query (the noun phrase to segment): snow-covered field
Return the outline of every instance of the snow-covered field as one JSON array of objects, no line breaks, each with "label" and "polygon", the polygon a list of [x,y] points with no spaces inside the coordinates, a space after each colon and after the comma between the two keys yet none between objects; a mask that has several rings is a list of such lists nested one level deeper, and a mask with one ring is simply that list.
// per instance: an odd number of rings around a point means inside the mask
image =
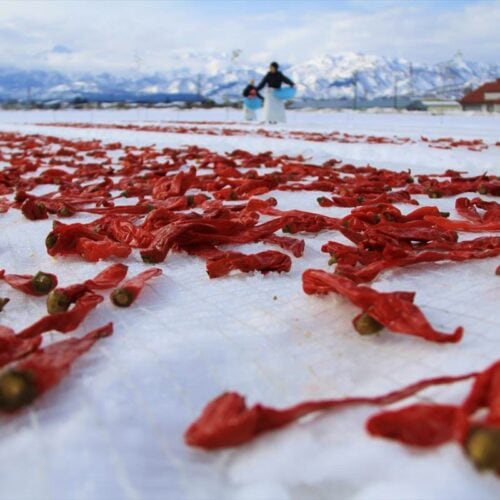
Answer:
[{"label": "snow-covered field", "polygon": [[[365,419],[377,411],[372,408],[347,409],[333,414],[326,413],[265,436],[246,446],[210,454],[185,447],[182,432],[210,399],[227,389],[247,395],[249,400],[282,407],[305,399],[379,394],[426,377],[480,370],[500,357],[500,284],[494,273],[498,259],[416,266],[382,274],[373,284],[379,290],[416,290],[416,301],[436,327],[447,332],[462,324],[466,332],[460,344],[440,345],[384,332],[378,338],[357,336],[350,323],[356,309],[339,297],[305,296],[300,277],[306,268],[328,268],[320,247],[332,234],[307,235],[304,258],[294,259],[290,274],[238,275],[209,281],[202,260],[174,253],[161,266],[165,275],[151,284],[131,310],[118,310],[105,302],[85,323],[85,331],[112,319],[116,333],[79,361],[66,381],[16,418],[2,418],[0,430],[1,499],[153,499],[282,500],[347,498],[356,499],[498,499],[499,480],[491,474],[478,474],[454,443],[424,452],[368,436],[364,429]],[[75,139],[97,138],[106,142],[163,147],[195,144],[221,152],[240,149],[304,155],[313,164],[333,158],[352,163],[420,173],[442,172],[447,168],[500,175],[500,115],[452,114],[448,115],[336,112],[289,112],[289,125],[270,130],[334,131],[413,138],[414,144],[348,144],[267,138],[250,134],[256,126],[239,123],[241,112],[231,110],[187,111],[139,109],[122,111],[0,112],[0,130],[42,134]],[[106,265],[52,258],[46,253],[43,241],[50,229],[51,221],[27,222],[19,211],[11,210],[0,219],[2,231],[1,266],[18,273],[40,268],[55,273],[67,284],[92,276]],[[43,122],[163,124],[170,121],[230,121],[228,127],[247,128],[249,136],[192,135],[111,129],[84,129],[34,125]],[[280,209],[298,208],[337,216],[344,211],[318,207],[316,198],[325,193],[276,191]],[[17,329],[43,314],[43,306],[26,298],[2,312],[2,323]],[[461,148],[435,149],[418,140],[423,135],[430,138],[483,139],[490,147],[480,153]],[[415,399],[457,403],[467,393],[468,383],[428,390]],[[455,216],[453,197],[429,201]],[[132,275],[145,267],[135,254],[127,260]],[[202,125],[217,129],[225,125]]]}]

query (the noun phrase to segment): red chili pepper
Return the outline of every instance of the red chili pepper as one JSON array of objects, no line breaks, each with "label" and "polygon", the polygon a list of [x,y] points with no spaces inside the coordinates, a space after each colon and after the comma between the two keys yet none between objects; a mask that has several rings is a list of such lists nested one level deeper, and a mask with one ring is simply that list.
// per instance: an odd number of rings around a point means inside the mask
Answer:
[{"label": "red chili pepper", "polygon": [[410,197],[410,194],[406,191],[401,190],[391,193],[368,194],[353,196],[346,195],[346,196],[333,197],[331,200],[325,197],[321,197],[317,199],[319,205],[323,207],[337,206],[340,207],[356,207],[362,205],[372,205],[382,203],[407,203],[415,205],[419,203]]},{"label": "red chili pepper", "polygon": [[67,225],[59,222],[54,222],[53,231],[49,233],[45,241],[48,254],[53,256],[58,255],[68,255],[77,253],[76,248],[78,243],[81,238],[91,239],[95,241],[103,241],[107,239],[104,236],[100,235],[94,230],[84,224],[76,223]]},{"label": "red chili pepper", "polygon": [[102,219],[100,225],[102,228],[102,233],[111,238],[117,242],[133,248],[144,248],[149,246],[153,240],[153,236],[151,232],[137,226],[133,224],[132,220],[122,217],[114,216],[104,223]]},{"label": "red chili pepper", "polygon": [[276,245],[284,249],[289,251],[296,257],[302,257],[304,252],[305,246],[305,241],[298,239],[289,237],[279,236],[274,234],[269,236],[264,237],[261,241],[265,243]]},{"label": "red chili pepper", "polygon": [[[353,251],[348,254],[349,259],[343,255],[338,258],[339,264],[336,268],[335,272],[352,280],[359,283],[373,280],[381,271],[396,267],[403,267],[425,262],[435,262],[448,260],[457,262],[475,259],[481,259],[500,255],[500,237],[487,237],[456,243],[450,242],[447,247],[427,250],[424,246],[421,251],[395,248],[394,251],[389,245],[381,252],[373,252],[372,258],[363,266],[355,267],[357,257],[360,252]],[[331,243],[327,248],[334,249]]]},{"label": "red chili pepper", "polygon": [[371,435],[393,439],[405,444],[424,447],[440,445],[452,440],[458,432],[457,427],[464,422],[465,416],[462,410],[457,406],[445,405],[416,404],[398,410],[386,411],[372,417],[367,421],[366,428]]},{"label": "red chili pepper", "polygon": [[248,255],[237,252],[225,252],[208,260],[207,265],[207,272],[210,278],[215,278],[227,275],[233,270],[239,270],[246,273],[255,271],[259,271],[264,274],[271,272],[288,272],[291,267],[291,260],[289,256],[277,251],[266,251]]},{"label": "red chili pepper", "polygon": [[42,341],[42,337],[40,336],[29,339],[23,339],[16,336],[13,330],[7,327],[0,325],[0,368],[11,362],[22,358],[34,351],[39,347]]},{"label": "red chili pepper", "polygon": [[158,268],[152,268],[138,274],[133,278],[125,282],[121,287],[114,290],[111,295],[111,299],[114,304],[120,307],[129,307],[138,297],[145,285],[145,282],[162,274],[162,270]]},{"label": "red chili pepper", "polygon": [[476,377],[476,372],[458,376],[433,378],[424,380],[381,396],[371,397],[357,397],[303,402],[286,409],[276,409],[257,404],[250,408],[246,406],[244,397],[234,392],[227,392],[216,398],[207,405],[198,419],[189,426],[184,435],[185,441],[188,445],[208,449],[213,449],[236,446],[248,442],[263,433],[283,427],[311,413],[358,405],[388,405],[409,397],[429,387],[457,382]]},{"label": "red chili pepper", "polygon": [[473,204],[471,204],[470,200],[466,198],[458,198],[455,202],[455,208],[461,216],[466,218],[471,221],[476,222],[481,222],[482,218]]},{"label": "red chili pepper", "polygon": [[6,274],[3,275],[3,279],[12,287],[26,294],[34,296],[41,296],[46,295],[57,286],[58,281],[56,276],[54,274],[46,273],[41,271],[34,275],[28,275]]},{"label": "red chili pepper", "polygon": [[286,224],[287,218],[279,217],[275,219],[254,227],[248,227],[248,224],[235,220],[224,219],[202,218],[174,221],[156,231],[151,247],[141,251],[141,256],[145,262],[154,263],[163,261],[174,245],[181,247],[192,246],[200,244],[241,244],[259,241],[275,232]]},{"label": "red chili pepper", "polygon": [[500,220],[496,220],[487,222],[479,223],[455,220],[445,219],[438,217],[427,216],[425,219],[443,229],[453,231],[477,232],[496,231],[500,231]]},{"label": "red chili pepper", "polygon": [[57,288],[51,291],[47,298],[47,309],[50,314],[62,312],[67,310],[71,304],[75,302],[86,293],[98,290],[104,290],[116,287],[126,276],[128,269],[126,265],[118,263],[109,266],[95,276],[94,278],[86,280],[82,283],[75,284],[64,288]]},{"label": "red chili pepper", "polygon": [[366,321],[370,327],[370,319],[394,332],[410,335],[438,343],[457,342],[462,338],[463,328],[459,327],[451,334],[442,333],[433,329],[420,309],[413,304],[411,300],[414,294],[403,292],[382,293],[365,286],[359,286],[347,278],[318,270],[309,269],[303,273],[303,288],[306,294],[325,294],[331,292],[337,293],[347,298],[355,305],[362,309],[363,315],[355,319],[355,325],[360,333],[373,333],[372,328],[365,332],[360,328],[359,321]]},{"label": "red chili pepper", "polygon": [[47,208],[43,202],[34,200],[35,199],[27,198],[23,203],[21,207],[22,212],[25,217],[30,220],[39,220],[48,218]]},{"label": "red chili pepper", "polygon": [[95,241],[91,239],[80,237],[76,244],[76,252],[82,256],[86,261],[95,262],[112,257],[125,258],[129,256],[131,252],[131,248],[128,245],[111,241],[112,240]]},{"label": "red chili pepper", "polygon": [[[480,470],[488,469],[500,473],[500,363],[498,361],[485,370],[474,375],[475,380],[465,400],[459,405],[414,405],[394,411],[390,410],[374,416],[367,423],[367,429],[371,434],[396,440],[403,443],[418,446],[435,446],[454,440],[462,446],[467,457]],[[476,416],[479,410],[483,410],[483,417]]]},{"label": "red chili pepper", "polygon": [[[8,199],[4,198],[0,198],[0,213],[6,213],[10,208],[12,204],[11,203]],[[0,187],[0,192],[1,190],[1,185]]]},{"label": "red chili pepper", "polygon": [[97,340],[111,335],[113,330],[112,323],[108,323],[107,325],[92,331],[81,338],[72,338],[57,342],[34,352],[0,375],[0,410],[12,412],[30,404],[39,396],[57,384],[68,372],[71,366],[78,358],[92,347]]},{"label": "red chili pepper", "polygon": [[51,314],[45,316],[17,334],[19,338],[30,338],[35,337],[47,331],[54,330],[64,333],[70,332],[76,329],[91,311],[97,307],[97,305],[103,301],[103,297],[92,293],[86,293],[77,300],[73,308],[68,311]]}]

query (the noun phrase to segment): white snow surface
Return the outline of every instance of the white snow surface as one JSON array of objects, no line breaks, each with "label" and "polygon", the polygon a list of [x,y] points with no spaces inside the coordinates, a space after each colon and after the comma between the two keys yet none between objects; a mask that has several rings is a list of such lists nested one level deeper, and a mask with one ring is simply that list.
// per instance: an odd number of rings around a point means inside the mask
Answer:
[{"label": "white snow surface", "polygon": [[[195,499],[282,500],[346,498],[360,500],[398,499],[498,499],[499,479],[476,472],[454,443],[424,452],[370,436],[364,431],[364,421],[379,410],[365,407],[326,413],[266,435],[241,448],[209,453],[186,448],[181,434],[209,400],[227,389],[247,395],[248,401],[283,407],[307,399],[380,394],[423,378],[482,369],[500,357],[499,278],[493,274],[499,259],[417,266],[384,273],[372,285],[380,290],[416,290],[416,301],[437,329],[451,332],[458,324],[465,327],[464,339],[457,345],[439,345],[387,332],[366,339],[354,333],[350,322],[357,309],[338,296],[310,297],[302,292],[301,273],[308,268],[328,269],[326,255],[320,252],[321,245],[336,235],[328,232],[306,237],[305,257],[294,260],[290,274],[238,275],[209,280],[202,260],[176,253],[160,265],[165,275],[152,282],[130,310],[118,310],[106,301],[80,326],[77,335],[113,320],[116,333],[79,360],[65,381],[18,416],[0,419],[0,499]],[[256,152],[268,150],[304,155],[319,163],[333,157],[346,161],[420,173],[453,169],[500,174],[500,148],[493,146],[482,152],[431,149],[424,144],[396,145],[319,143],[251,137],[196,136],[117,130],[78,129],[34,126],[36,122],[73,121],[103,123],[161,123],[167,120],[240,120],[240,113],[224,110],[179,112],[140,109],[126,112],[104,111],[0,113],[0,129],[139,145],[176,146],[195,143],[221,152],[241,148]],[[292,112],[285,130],[339,131],[392,136],[481,138],[490,144],[500,139],[500,116],[463,114],[454,115]],[[107,265],[47,256],[43,242],[52,221],[27,222],[17,209],[2,215],[1,267],[22,274],[40,269],[58,274],[62,286],[93,276]],[[43,314],[44,302],[17,294],[2,313],[2,323],[19,329]],[[296,208],[335,215],[345,213],[340,209],[322,209],[316,203],[319,192],[275,192],[281,209]],[[401,404],[424,400],[458,404],[469,388],[469,383],[431,389]],[[423,204],[431,202],[455,215],[453,198],[422,199]],[[127,261],[132,276],[145,267],[135,253]]]}]

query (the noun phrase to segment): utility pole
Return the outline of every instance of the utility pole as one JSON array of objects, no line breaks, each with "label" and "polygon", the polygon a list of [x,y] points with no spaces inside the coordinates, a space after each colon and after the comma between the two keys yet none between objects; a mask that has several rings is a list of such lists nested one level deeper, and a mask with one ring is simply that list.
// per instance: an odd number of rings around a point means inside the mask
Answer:
[{"label": "utility pole", "polygon": [[395,77],[394,84],[394,107],[397,111],[398,107],[398,82],[397,77]]},{"label": "utility pole", "polygon": [[413,87],[413,63],[410,62],[409,69],[409,87],[410,97],[413,97],[414,90]]},{"label": "utility pole", "polygon": [[358,107],[358,84],[357,86],[358,80],[358,73],[357,71],[353,73],[354,96],[353,105],[353,109],[357,109]]},{"label": "utility pole", "polygon": [[200,73],[198,73],[196,81],[196,91],[199,97],[201,97],[202,93],[202,77]]},{"label": "utility pole", "polygon": [[32,99],[31,86],[28,85],[27,88],[27,96],[26,107],[29,108],[31,107],[32,103]]},{"label": "utility pole", "polygon": [[138,51],[139,50],[135,50],[133,55],[134,63],[135,67],[133,68],[138,72],[136,73],[140,73],[144,62],[143,58],[140,55]]},{"label": "utility pole", "polygon": [[[235,78],[237,82],[238,77],[238,73],[239,59],[241,55],[242,51],[241,49],[233,49],[232,52],[231,58],[231,62],[233,66],[232,70],[233,69],[235,73]],[[227,110],[228,103],[225,103],[226,108]],[[227,98],[229,102],[229,95]]]}]

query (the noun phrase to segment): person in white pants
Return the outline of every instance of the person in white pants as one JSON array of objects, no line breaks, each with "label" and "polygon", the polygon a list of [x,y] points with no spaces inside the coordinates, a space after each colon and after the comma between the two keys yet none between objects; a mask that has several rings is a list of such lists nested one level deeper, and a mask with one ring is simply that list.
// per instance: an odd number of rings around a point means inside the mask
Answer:
[{"label": "person in white pants", "polygon": [[267,86],[264,102],[263,113],[264,121],[271,124],[278,123],[285,123],[286,121],[285,105],[284,101],[276,97],[273,90],[281,88],[282,84],[284,83],[293,87],[295,86],[294,82],[287,77],[279,70],[279,66],[277,62],[272,62],[269,67],[269,71],[256,88],[257,92]]}]

